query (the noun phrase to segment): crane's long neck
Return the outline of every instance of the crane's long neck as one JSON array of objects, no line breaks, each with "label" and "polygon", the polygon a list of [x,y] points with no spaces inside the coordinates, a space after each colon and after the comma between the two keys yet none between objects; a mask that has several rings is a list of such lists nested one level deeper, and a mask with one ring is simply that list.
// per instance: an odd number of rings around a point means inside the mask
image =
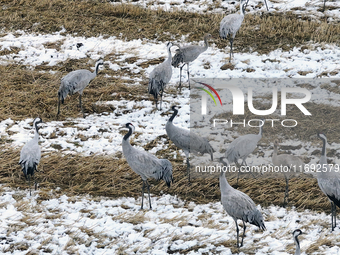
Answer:
[{"label": "crane's long neck", "polygon": [[39,135],[38,131],[39,127],[38,129],[38,124],[36,121],[34,124],[35,132],[35,134],[34,139],[37,140],[39,139]]},{"label": "crane's long neck", "polygon": [[168,47],[168,58],[169,59],[165,60],[171,63],[172,60],[171,47]]},{"label": "crane's long neck", "polygon": [[208,41],[208,37],[206,35],[204,38],[205,47],[204,45],[204,51],[208,49],[209,45]]},{"label": "crane's long neck", "polygon": [[276,157],[278,152],[278,148],[277,144],[274,143],[274,146],[273,157]]},{"label": "crane's long neck", "polygon": [[172,115],[169,120],[169,122],[172,122],[176,116],[178,112],[178,110],[176,109],[174,109],[174,113]]},{"label": "crane's long neck", "polygon": [[242,5],[242,0],[239,2],[241,2],[240,7],[240,11],[242,16],[244,16],[245,12],[245,4],[247,3],[243,3]]},{"label": "crane's long neck", "polygon": [[132,129],[133,128],[129,127],[129,131],[123,138],[123,140],[128,142],[129,144],[129,139],[132,133]]},{"label": "crane's long neck", "polygon": [[99,67],[100,63],[98,61],[95,65],[95,71],[92,73],[94,77],[98,74]]},{"label": "crane's long neck", "polygon": [[295,255],[300,255],[300,244],[299,243],[298,236],[295,236],[294,239],[295,245],[296,243],[296,248]]},{"label": "crane's long neck", "polygon": [[221,193],[222,195],[228,193],[228,191],[232,188],[228,182],[225,176],[225,172],[223,172],[222,169],[219,177],[220,187]]},{"label": "crane's long neck", "polygon": [[322,155],[322,156],[326,157],[326,147],[327,139],[321,139],[323,140]]},{"label": "crane's long neck", "polygon": [[261,137],[262,137],[262,133],[263,125],[261,125],[259,131],[258,135]]},{"label": "crane's long neck", "polygon": [[320,164],[327,164],[326,150],[326,146],[327,140],[326,138],[322,138],[323,144],[321,155],[320,162]]}]

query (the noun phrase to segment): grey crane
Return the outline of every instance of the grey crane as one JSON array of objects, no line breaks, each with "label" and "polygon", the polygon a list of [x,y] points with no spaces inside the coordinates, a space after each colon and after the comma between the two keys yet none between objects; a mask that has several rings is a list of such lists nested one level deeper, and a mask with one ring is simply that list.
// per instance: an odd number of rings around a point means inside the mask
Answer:
[{"label": "grey crane", "polygon": [[327,162],[326,152],[326,148],[327,140],[326,135],[322,133],[318,133],[317,135],[323,142],[322,152],[319,163],[321,167],[320,171],[317,171],[316,175],[319,187],[323,193],[327,196],[331,203],[331,227],[333,231],[336,226],[336,206],[340,207],[340,174],[335,171],[331,171],[330,167]]},{"label": "grey crane", "polygon": [[172,60],[171,47],[173,46],[171,42],[168,42],[167,45],[168,54],[168,58],[162,63],[155,67],[149,76],[148,93],[153,95],[155,100],[156,108],[157,109],[158,98],[159,94],[161,98],[160,107],[160,111],[162,108],[162,98],[165,87],[169,82],[171,79],[172,75],[172,71],[171,60]]},{"label": "grey crane", "polygon": [[[34,119],[33,123],[33,127],[35,131],[35,133],[34,138],[29,141],[25,144],[21,150],[19,164],[21,165],[22,169],[23,172],[26,179],[29,183],[30,194],[31,196],[31,186],[30,181],[31,177],[34,177],[34,172],[37,171],[37,167],[40,161],[41,157],[41,151],[40,147],[38,143],[39,139],[39,135],[38,130],[39,129],[38,124],[43,123],[42,119],[38,117]],[[35,181],[35,190],[37,185]]]},{"label": "grey crane", "polygon": [[301,254],[300,249],[300,244],[298,239],[298,235],[299,237],[302,233],[303,234],[301,230],[299,229],[295,229],[297,230],[294,230],[292,234],[293,234],[294,241],[296,245],[296,248],[295,255],[299,255]]},{"label": "grey crane", "polygon": [[61,79],[61,84],[58,93],[58,106],[57,119],[58,119],[60,112],[60,101],[63,105],[65,99],[68,94],[72,95],[76,93],[79,93],[79,104],[84,118],[86,117],[85,116],[81,100],[84,88],[96,77],[98,73],[99,65],[103,65],[103,59],[102,61],[101,59],[96,62],[95,67],[95,71],[93,72],[90,71],[85,69],[76,70],[69,73]]},{"label": "grey crane", "polygon": [[182,63],[184,64],[180,66],[180,83],[178,87],[179,88],[181,89],[181,82],[182,70],[185,64],[187,65],[187,71],[189,86],[189,90],[190,88],[190,77],[189,64],[198,58],[199,55],[207,50],[209,46],[208,41],[208,40],[212,38],[211,34],[206,34],[204,37],[204,46],[192,45],[185,46],[181,47],[180,45],[174,44],[174,46],[177,46],[176,53],[173,58],[172,61],[172,66],[176,67],[176,68]]},{"label": "grey crane", "polygon": [[208,153],[211,155],[211,159],[213,162],[213,154],[214,150],[207,139],[201,137],[187,129],[180,128],[174,125],[173,121],[177,114],[178,110],[176,106],[172,106],[171,108],[174,112],[166,124],[166,132],[171,141],[179,148],[183,150],[186,156],[187,170],[188,180],[190,183],[190,172],[189,153],[191,152],[205,154],[203,153]]},{"label": "grey crane", "polygon": [[[254,202],[249,196],[242,192],[238,190],[233,188],[228,182],[225,175],[225,171],[221,171],[219,178],[221,194],[221,201],[224,208],[229,215],[234,219],[236,227],[237,237],[237,247],[242,247],[245,234],[246,226],[245,222],[247,222],[256,226],[263,230],[266,230],[262,214],[257,208]],[[242,220],[243,224],[243,233],[241,243],[239,246],[239,230],[237,220]],[[225,166],[229,166],[223,159],[221,156],[220,160]]]},{"label": "grey crane", "polygon": [[222,20],[220,24],[220,27],[219,34],[222,39],[227,39],[228,35],[229,36],[230,46],[230,56],[229,63],[231,62],[231,58],[233,54],[233,42],[237,32],[240,28],[244,18],[245,5],[248,3],[244,0],[240,0],[240,14],[236,13],[225,16]]},{"label": "grey crane", "polygon": [[277,155],[279,142],[276,139],[274,142],[274,151],[272,157],[272,162],[274,166],[278,166],[280,167],[289,169],[289,171],[287,172],[283,172],[285,178],[286,184],[284,200],[283,206],[285,207],[286,206],[288,202],[289,188],[289,178],[295,173],[297,173],[304,169],[304,162],[298,157],[293,155],[287,154],[283,154]]},{"label": "grey crane", "polygon": [[[262,122],[258,134],[249,134],[242,136],[239,137],[230,143],[225,153],[225,156],[230,164],[235,163],[240,169],[240,165],[238,163],[238,159],[242,159],[242,161],[241,165],[247,165],[246,162],[246,158],[256,149],[257,145],[257,144],[262,137],[262,131],[265,120],[261,120]],[[240,172],[239,170],[237,180],[237,186]]]},{"label": "grey crane", "polygon": [[166,183],[169,188],[172,181],[173,182],[172,170],[172,166],[169,160],[165,159],[159,159],[155,156],[145,151],[138,150],[130,145],[129,139],[135,129],[132,123],[128,123],[121,128],[126,128],[130,131],[123,137],[122,144],[123,153],[129,165],[135,173],[141,176],[143,182],[142,191],[142,202],[141,209],[143,209],[144,191],[146,185],[148,192],[150,209],[152,209],[151,202],[150,191],[150,187],[147,178],[153,178],[159,180],[163,179]]},{"label": "grey crane", "polygon": [[[264,0],[267,10],[268,12],[269,10],[266,0]],[[249,0],[247,0],[245,8],[248,4]]]}]

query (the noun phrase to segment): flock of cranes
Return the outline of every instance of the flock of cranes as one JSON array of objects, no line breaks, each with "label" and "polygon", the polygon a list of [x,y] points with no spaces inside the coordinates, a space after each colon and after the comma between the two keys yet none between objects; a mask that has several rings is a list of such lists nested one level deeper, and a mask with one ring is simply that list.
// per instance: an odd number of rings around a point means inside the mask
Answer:
[{"label": "flock of cranes", "polygon": [[[164,89],[171,79],[172,73],[172,66],[180,68],[180,76],[179,89],[182,85],[181,80],[182,69],[186,64],[189,86],[190,90],[190,73],[189,64],[195,60],[202,53],[208,49],[211,34],[206,34],[204,38],[204,46],[193,45],[185,46],[169,43],[167,44],[168,58],[162,63],[155,67],[149,76],[148,93],[154,96],[156,108],[160,96],[160,111],[162,107],[162,100]],[[133,171],[142,178],[142,201],[141,208],[143,210],[145,186],[148,190],[149,208],[152,209],[148,179],[164,180],[169,188],[173,180],[173,170],[171,162],[166,159],[160,159],[150,153],[137,149],[130,144],[129,140],[135,129],[133,123],[128,123],[120,128],[129,130],[122,140],[122,150],[127,162]],[[262,214],[248,195],[230,186],[223,171],[219,177],[222,204],[224,209],[236,221],[237,247],[242,247],[247,223],[254,224],[262,230],[266,230]],[[171,106],[173,113],[165,125],[166,132],[170,140],[185,153],[186,159],[188,180],[190,184],[190,166],[189,157],[190,153],[210,154],[211,162],[215,151],[207,139],[199,136],[188,130],[175,126],[173,122],[178,113],[178,106]],[[320,164],[328,170],[316,174],[317,181],[322,192],[328,197],[331,204],[331,226],[332,232],[336,226],[336,207],[340,207],[340,178],[337,173],[329,171],[329,165],[327,164],[326,151],[327,137],[323,134],[317,134],[323,143]],[[81,99],[85,87],[97,76],[99,67],[105,63],[101,59],[96,62],[94,72],[83,69],[71,72],[62,78],[58,94],[58,101],[57,120],[60,113],[60,103],[64,103],[65,97],[79,92],[79,106],[85,119],[85,115]],[[224,157],[220,157],[220,162],[226,166],[234,163],[238,166],[247,165],[246,159],[256,148],[258,143],[262,137],[262,124],[258,134],[250,134],[239,137],[229,144]],[[39,117],[32,122],[35,132],[34,138],[24,145],[21,151],[19,163],[26,179],[29,183],[30,194],[31,196],[31,182],[41,158],[41,151],[38,143],[39,139],[39,124],[43,123]],[[233,52],[233,43],[235,36],[243,21],[245,8],[249,0],[240,0],[240,14],[231,14],[223,18],[220,24],[220,37],[224,39],[229,37],[230,45],[230,63]],[[273,166],[304,167],[304,162],[299,157],[287,154],[278,155],[278,142],[275,140],[272,160]],[[298,237],[303,232],[298,229],[293,232],[293,236],[296,247],[296,255],[300,254],[300,246]],[[288,189],[289,174],[285,174],[286,185],[284,201],[284,205],[287,205],[289,188]],[[237,220],[241,220],[243,224],[243,234],[239,243],[239,229]],[[177,46],[176,54],[172,59],[171,46]],[[241,165],[237,162],[242,159]],[[267,1],[265,2],[268,11]],[[34,179],[36,189],[37,184]]]}]

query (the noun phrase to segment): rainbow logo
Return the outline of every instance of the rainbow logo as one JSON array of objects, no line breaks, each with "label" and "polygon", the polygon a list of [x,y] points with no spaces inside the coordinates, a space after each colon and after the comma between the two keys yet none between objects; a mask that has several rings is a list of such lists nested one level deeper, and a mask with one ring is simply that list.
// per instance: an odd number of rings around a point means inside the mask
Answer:
[{"label": "rainbow logo", "polygon": [[[221,105],[222,107],[222,102],[220,97],[216,90],[211,86],[205,83],[200,82],[196,82],[198,83],[205,86],[211,90],[217,97],[218,98]],[[216,106],[217,106],[217,103],[212,93],[206,89],[198,87],[197,88],[204,91],[210,95],[210,96],[213,100]]]}]

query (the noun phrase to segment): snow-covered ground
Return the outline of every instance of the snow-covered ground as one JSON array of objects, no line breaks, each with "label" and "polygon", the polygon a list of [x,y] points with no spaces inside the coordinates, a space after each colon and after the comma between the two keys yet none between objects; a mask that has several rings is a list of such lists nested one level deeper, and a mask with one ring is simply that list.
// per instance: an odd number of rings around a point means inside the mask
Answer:
[{"label": "snow-covered ground", "polygon": [[[167,11],[172,11],[176,9],[192,12],[201,13],[231,13],[238,10],[239,2],[238,0],[230,1],[226,0],[222,1],[206,0],[202,1],[190,0],[164,0],[160,1],[146,0],[123,0],[119,2],[113,2],[113,4],[128,3],[137,5],[146,8],[157,9],[161,8]],[[330,18],[326,21],[330,22],[335,21],[339,21],[340,3],[339,1],[330,1],[326,0],[326,10],[324,14],[317,9],[323,9],[324,0],[275,0],[273,1],[267,0],[268,7],[271,12],[282,12],[291,11],[296,14],[307,15],[313,19],[318,20],[322,18],[326,15]],[[262,11],[266,11],[264,0],[249,0],[248,5],[246,9],[246,13],[253,14]]]},{"label": "snow-covered ground", "polygon": [[[139,254],[143,253],[152,254],[180,254],[184,253],[193,254],[235,254],[235,248],[229,249],[236,244],[236,235],[235,224],[232,218],[226,215],[221,203],[212,203],[200,205],[190,202],[182,201],[176,197],[165,195],[158,197],[152,197],[153,210],[140,210],[141,201],[133,198],[110,199],[86,196],[67,197],[58,191],[48,191],[49,200],[39,199],[39,192],[34,192],[31,198],[25,191],[6,189],[2,190],[0,213],[0,253],[5,254],[43,254],[47,253],[56,254]],[[258,255],[271,254],[279,255],[293,254],[295,250],[292,233],[296,229],[301,229],[304,234],[299,238],[302,251],[309,249],[313,252],[313,244],[318,243],[317,250],[321,251],[328,255],[340,254],[340,229],[330,232],[330,216],[323,213],[316,213],[311,211],[297,212],[294,208],[289,210],[279,207],[271,206],[267,208],[260,208],[266,220],[266,231],[258,231],[256,226],[247,224],[246,234],[243,247],[238,254],[254,254]],[[21,251],[12,248],[21,246]]]},{"label": "snow-covered ground", "polygon": [[[118,252],[159,254],[187,252],[194,254],[214,253],[229,254],[237,253],[234,248],[236,235],[234,222],[224,211],[220,203],[198,205],[169,196],[153,197],[153,210],[139,211],[141,201],[130,198],[113,199],[103,198],[58,196],[59,191],[48,191],[52,199],[39,201],[39,191],[29,198],[24,191],[3,188],[0,203],[0,252],[11,254],[27,254],[27,249],[33,253],[72,254],[120,254]],[[20,48],[19,53],[0,54],[0,64],[5,65],[12,63],[23,64],[33,68],[38,65],[44,64],[52,67],[68,59],[78,59],[90,57],[93,61],[112,53],[123,53],[116,62],[105,61],[105,67],[115,71],[127,67],[131,72],[141,76],[134,79],[136,86],[151,72],[154,67],[142,68],[139,63],[166,55],[166,48],[164,43],[148,40],[137,40],[127,41],[114,37],[98,37],[86,38],[63,35],[68,32],[63,29],[59,33],[40,35],[19,31],[14,34],[6,33],[0,39],[0,51]],[[121,148],[122,137],[117,128],[130,121],[136,126],[136,132],[143,133],[135,139],[135,143],[140,147],[165,133],[165,124],[171,113],[164,115],[159,111],[155,111],[151,101],[143,100],[136,102],[123,99],[97,103],[112,104],[116,109],[111,112],[87,115],[86,119],[80,118],[48,122],[39,130],[42,150],[46,153],[52,153],[59,144],[63,153],[80,153],[84,155],[99,154],[108,154],[114,156]],[[295,48],[290,51],[275,50],[266,55],[256,53],[235,53],[233,60],[234,70],[220,70],[230,53],[220,49],[212,42],[212,46],[190,65],[191,76],[197,78],[316,78],[323,77],[340,78],[340,48],[333,44],[309,44],[303,49]],[[298,227],[307,235],[300,237],[303,254],[313,254],[312,245],[319,242],[322,247],[315,249],[323,254],[340,254],[339,228],[330,234],[330,216],[309,211],[299,212],[271,206],[267,208],[260,208],[264,215],[267,228],[263,233],[256,231],[256,227],[248,225],[245,243],[239,254],[294,254],[294,247],[291,232]],[[8,146],[19,148],[33,136],[32,127],[32,118],[19,121],[8,120],[0,120],[0,137],[10,142]],[[168,110],[172,104],[182,105],[174,124],[186,128],[190,128],[189,101],[189,90],[185,89],[177,95],[165,93],[163,108]],[[320,0],[268,1],[268,6],[276,11],[285,11],[300,6],[304,10],[293,10],[319,18],[324,15],[316,10],[323,4]],[[150,1],[131,2],[136,4],[168,9],[173,6],[191,11],[204,12],[216,5],[215,1],[165,1],[160,2]],[[324,87],[314,85],[312,103],[339,106],[340,101],[339,95]],[[311,143],[285,139],[283,145],[302,145],[301,149],[293,152],[299,155],[309,155],[314,150],[320,148]],[[213,12],[232,11],[238,6],[228,1],[222,1]],[[325,11],[334,20],[340,20],[339,8]],[[179,70],[175,68],[169,87],[175,86],[179,81]],[[249,1],[249,8],[250,13],[260,10],[255,6],[263,0]],[[46,43],[54,43],[61,42],[60,50],[47,48]],[[214,147],[221,148],[226,138],[212,141]],[[340,7],[339,1],[327,1],[327,6]],[[228,132],[227,140],[231,142],[238,132]],[[130,64],[124,62],[129,57],[137,57],[137,62]],[[253,164],[260,164],[255,154],[248,159]],[[272,150],[266,151],[263,158],[269,162]],[[158,144],[151,152],[166,148],[164,144]],[[327,148],[338,149],[340,144],[332,143]],[[77,49],[76,44],[80,42],[85,45]],[[129,113],[121,115],[125,109],[130,109]],[[179,43],[186,43],[185,35]],[[267,88],[262,88],[255,92],[261,93]],[[316,162],[318,157],[313,156],[311,161]],[[27,247],[22,250],[11,247]],[[80,135],[89,139],[79,139]],[[72,250],[68,250],[68,245],[72,245]],[[100,73],[105,73],[105,69],[101,69]],[[121,79],[131,79],[127,76]],[[305,252],[310,247],[310,253]]]},{"label": "snow-covered ground", "polygon": [[[35,35],[22,32],[20,36],[9,34],[0,39],[1,50],[17,47],[21,49],[17,54],[11,54],[0,56],[1,64],[20,63],[34,67],[43,63],[53,66],[69,58],[75,59],[89,56],[93,59],[103,58],[110,53],[119,53],[130,52],[121,56],[117,62],[105,61],[107,67],[116,71],[122,67],[128,67],[132,73],[138,73],[146,75],[151,72],[154,66],[143,69],[139,63],[162,56],[166,57],[166,48],[163,43],[139,40],[125,41],[112,37],[105,39],[101,37],[95,38],[75,38],[71,36],[63,36],[58,33],[50,35]],[[160,111],[153,111],[152,101],[146,100],[134,102],[122,99],[108,102],[97,102],[114,105],[117,109],[107,114],[92,114],[85,119],[79,118],[71,121],[77,123],[72,127],[64,127],[64,121],[52,121],[46,124],[40,131],[43,150],[47,151],[54,150],[50,144],[59,145],[68,152],[79,152],[88,155],[95,153],[108,154],[115,154],[120,147],[121,141],[121,136],[118,131],[119,126],[131,121],[137,127],[136,131],[144,133],[136,140],[142,145],[165,133],[164,127],[169,116],[164,116]],[[339,72],[329,77],[336,78],[340,77],[340,64],[338,60],[340,56],[340,48],[334,45],[326,45],[322,47],[315,45],[311,45],[311,50],[296,48],[286,53],[279,49],[262,56],[256,53],[246,54],[235,53],[234,60],[235,70],[220,70],[228,54],[213,45],[190,65],[191,77],[204,78],[315,78],[325,73]],[[33,120],[27,119],[15,122],[8,119],[0,122],[0,135],[6,139],[13,140],[12,145],[20,147],[29,139],[30,127]],[[168,110],[172,104],[177,104],[182,106],[176,121],[176,125],[189,128],[190,123],[189,110],[189,90],[184,89],[182,93],[175,96],[165,93],[163,108]],[[312,99],[313,102],[340,106],[340,101],[339,95],[319,86],[319,82],[315,82]],[[55,49],[47,49],[43,46],[48,42],[55,42],[60,40],[64,42],[59,51]],[[175,68],[169,86],[175,87],[179,80],[179,71]],[[125,59],[133,56],[138,57],[137,61],[132,64],[126,64]],[[255,90],[259,94],[268,92],[268,86]],[[118,118],[116,116],[126,109],[134,109],[128,113]],[[80,41],[85,45],[78,50],[75,45]],[[210,65],[209,70],[202,67],[209,61]],[[79,135],[90,138],[82,142]],[[305,77],[298,72],[309,72]],[[50,138],[52,133],[56,134],[58,138]],[[98,130],[108,130],[103,133]],[[252,73],[246,70],[253,69]],[[338,85],[330,83],[333,87]],[[140,82],[136,79],[136,85]]]}]

